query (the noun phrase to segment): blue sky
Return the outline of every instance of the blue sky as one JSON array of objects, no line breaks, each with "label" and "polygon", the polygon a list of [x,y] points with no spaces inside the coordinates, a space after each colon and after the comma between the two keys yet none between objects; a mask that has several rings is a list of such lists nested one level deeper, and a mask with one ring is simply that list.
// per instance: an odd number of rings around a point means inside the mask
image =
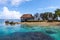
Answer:
[{"label": "blue sky", "polygon": [[34,14],[38,12],[38,13],[47,12],[53,12],[58,8],[60,8],[60,0],[0,0],[0,19],[18,19],[22,16],[21,15],[29,13],[30,14]]}]

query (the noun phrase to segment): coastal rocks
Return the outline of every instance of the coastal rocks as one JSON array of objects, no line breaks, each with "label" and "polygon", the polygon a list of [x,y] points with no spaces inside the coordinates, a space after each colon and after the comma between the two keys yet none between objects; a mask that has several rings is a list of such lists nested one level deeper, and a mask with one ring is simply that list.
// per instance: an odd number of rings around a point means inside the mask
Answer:
[{"label": "coastal rocks", "polygon": [[46,30],[46,33],[51,34],[55,34],[57,32],[50,30]]},{"label": "coastal rocks", "polygon": [[9,23],[9,21],[5,21],[5,24],[8,25]]},{"label": "coastal rocks", "polygon": [[11,25],[20,24],[22,23],[20,22],[8,21],[9,20],[5,21],[6,26],[7,25]]},{"label": "coastal rocks", "polygon": [[9,23],[9,21],[5,21],[5,23]]},{"label": "coastal rocks", "polygon": [[10,24],[11,25],[15,25],[16,23],[12,21],[11,22],[7,21],[5,21],[6,26],[7,25]]},{"label": "coastal rocks", "polygon": [[16,32],[14,33],[0,38],[2,40],[53,40],[55,39],[50,36],[41,32]]},{"label": "coastal rocks", "polygon": [[13,21],[9,23],[11,25],[15,25],[15,23]]}]

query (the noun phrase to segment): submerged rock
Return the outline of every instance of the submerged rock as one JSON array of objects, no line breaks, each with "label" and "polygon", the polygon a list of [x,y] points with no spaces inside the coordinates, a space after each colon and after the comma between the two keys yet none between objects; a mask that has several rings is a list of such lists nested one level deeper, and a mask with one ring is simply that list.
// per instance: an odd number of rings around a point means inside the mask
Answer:
[{"label": "submerged rock", "polygon": [[51,34],[55,34],[57,32],[50,30],[46,30],[46,33]]},{"label": "submerged rock", "polygon": [[16,32],[14,33],[0,38],[2,40],[53,40],[55,39],[50,36],[41,32]]}]

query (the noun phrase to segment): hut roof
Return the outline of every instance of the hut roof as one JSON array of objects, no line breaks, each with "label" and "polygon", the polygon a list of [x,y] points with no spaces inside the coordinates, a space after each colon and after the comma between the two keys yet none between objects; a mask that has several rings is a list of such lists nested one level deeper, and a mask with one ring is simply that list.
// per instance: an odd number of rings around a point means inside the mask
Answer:
[{"label": "hut roof", "polygon": [[33,18],[32,14],[25,14],[20,17],[22,18]]}]

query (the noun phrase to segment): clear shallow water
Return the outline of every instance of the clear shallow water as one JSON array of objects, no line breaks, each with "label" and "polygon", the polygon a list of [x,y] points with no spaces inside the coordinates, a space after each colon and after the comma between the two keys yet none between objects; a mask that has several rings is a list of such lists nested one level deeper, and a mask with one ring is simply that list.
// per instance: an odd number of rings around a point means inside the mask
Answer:
[{"label": "clear shallow water", "polygon": [[[21,32],[19,33],[28,32],[41,32],[50,36],[56,40],[60,40],[60,26],[54,26],[56,27],[52,26],[48,26],[46,27],[34,25],[33,26],[27,25],[17,24],[19,25],[5,25],[5,24],[0,22],[0,37],[1,37],[5,35],[10,35],[16,32]],[[48,30],[49,30],[49,31],[48,32]]]},{"label": "clear shallow water", "polygon": [[[0,36],[4,35],[8,35],[15,32],[42,32],[48,35],[49,35],[57,40],[60,40],[60,26],[58,26],[52,27],[54,26],[47,27],[39,26],[35,26],[23,25],[19,24],[21,25],[11,25],[13,26],[9,25],[2,24],[1,26],[0,24]],[[50,33],[52,34],[45,32],[48,30],[50,30],[54,32],[55,33]]]}]

